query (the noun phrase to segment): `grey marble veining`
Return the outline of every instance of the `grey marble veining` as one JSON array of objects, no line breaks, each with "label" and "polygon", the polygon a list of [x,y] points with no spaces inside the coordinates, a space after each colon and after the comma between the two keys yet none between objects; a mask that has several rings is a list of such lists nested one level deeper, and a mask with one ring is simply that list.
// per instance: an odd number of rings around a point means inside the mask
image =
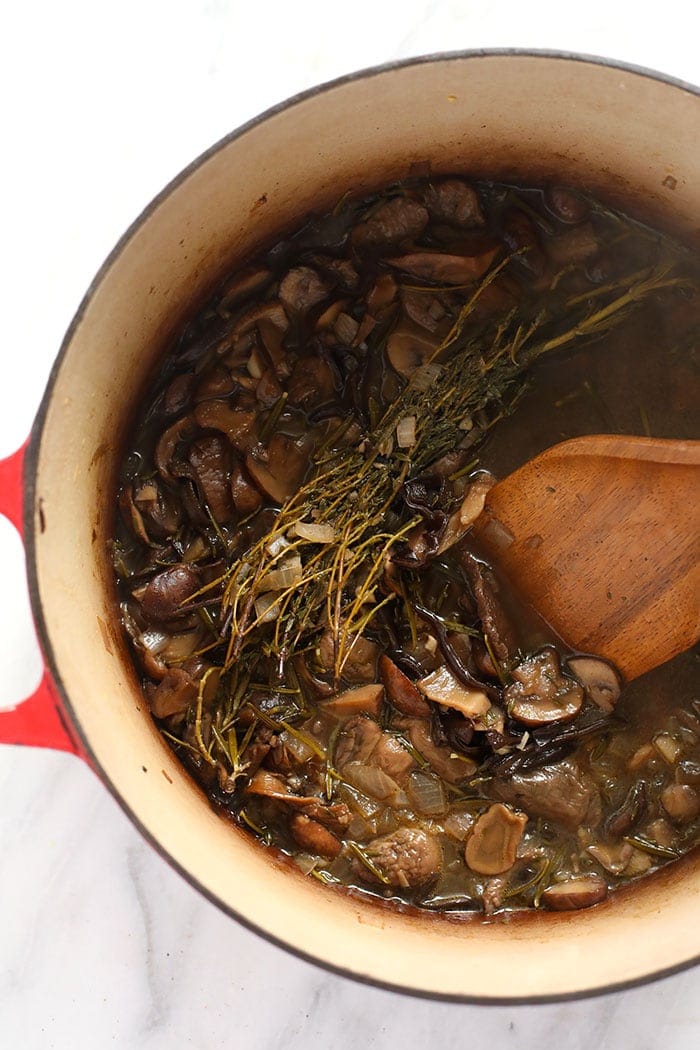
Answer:
[{"label": "grey marble veining", "polygon": [[[7,207],[3,222],[4,256],[13,263],[2,286],[12,306],[3,319],[3,361],[14,347],[12,382],[0,384],[0,451],[7,453],[25,438],[63,331],[92,275],[121,232],[155,192],[190,159],[243,120],[304,87],[376,62],[443,49],[492,46],[553,47],[616,56],[699,82],[696,34],[688,31],[696,5],[683,1],[667,11],[592,0],[584,6],[505,0],[488,6],[468,0],[355,0],[350,8],[307,0],[256,5],[224,0],[123,0],[119,5],[91,0],[36,1],[4,8],[1,86],[8,105],[3,134],[10,151],[2,176]],[[700,1043],[700,970],[693,970],[645,987],[586,1001],[527,1007],[478,1007],[430,1002],[359,985],[289,956],[231,921],[200,896],[145,843],[95,776],[72,756],[0,746],[0,1050],[168,1050],[234,1048],[253,1050],[421,1050],[425,1046],[587,1050],[694,1050]],[[9,585],[0,589],[0,706],[15,699],[37,675],[30,625],[17,626],[17,601]],[[6,556],[18,570],[19,549],[0,532]]]}]

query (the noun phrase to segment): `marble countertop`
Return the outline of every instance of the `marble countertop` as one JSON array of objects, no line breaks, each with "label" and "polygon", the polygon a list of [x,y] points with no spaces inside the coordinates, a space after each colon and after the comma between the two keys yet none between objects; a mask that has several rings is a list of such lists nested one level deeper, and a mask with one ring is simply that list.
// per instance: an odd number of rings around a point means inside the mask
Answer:
[{"label": "marble countertop", "polygon": [[[590,0],[583,6],[511,0],[489,5],[468,0],[356,0],[348,8],[329,2],[269,0],[264,6],[231,0],[70,0],[7,5],[2,16],[3,177],[3,353],[8,371],[0,388],[0,456],[9,454],[27,435],[62,335],[90,279],[118,237],[153,195],[192,158],[242,121],[303,88],[379,61],[442,50],[496,46],[555,48],[616,57],[699,83],[700,68],[690,0],[672,5],[673,26],[656,7]],[[413,1050],[439,1040],[449,1046],[504,1046],[538,1047],[690,1050],[700,1043],[700,969],[692,970],[646,987],[582,1002],[520,1007],[479,1007],[434,1003],[367,988],[299,961],[240,927],[208,903],[149,848],[89,768],[70,755],[0,745],[0,1045],[8,1050],[217,1048],[396,1047]],[[3,670],[0,707],[9,707],[33,690],[42,669],[30,621],[19,540],[5,519],[0,518],[0,666]]]}]

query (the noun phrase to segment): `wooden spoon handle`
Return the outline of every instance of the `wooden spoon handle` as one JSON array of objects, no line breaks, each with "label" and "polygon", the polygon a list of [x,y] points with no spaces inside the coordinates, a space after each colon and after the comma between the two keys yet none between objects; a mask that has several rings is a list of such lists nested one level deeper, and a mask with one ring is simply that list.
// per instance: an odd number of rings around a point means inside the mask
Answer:
[{"label": "wooden spoon handle", "polygon": [[700,442],[653,439],[610,435],[579,438],[560,444],[540,455],[492,489],[476,530],[480,544],[520,592],[566,641],[577,649],[601,654],[616,663],[627,679],[636,677],[693,645],[700,635]]}]

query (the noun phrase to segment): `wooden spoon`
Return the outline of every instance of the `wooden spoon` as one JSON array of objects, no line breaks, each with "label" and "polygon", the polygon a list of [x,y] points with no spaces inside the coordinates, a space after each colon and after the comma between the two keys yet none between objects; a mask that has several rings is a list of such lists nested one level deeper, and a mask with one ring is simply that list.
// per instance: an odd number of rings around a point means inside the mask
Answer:
[{"label": "wooden spoon", "polygon": [[628,680],[640,676],[693,645],[700,635],[700,442],[603,435],[572,439],[548,449],[492,488],[473,531],[488,560],[504,573],[520,595],[573,647],[609,658]]}]

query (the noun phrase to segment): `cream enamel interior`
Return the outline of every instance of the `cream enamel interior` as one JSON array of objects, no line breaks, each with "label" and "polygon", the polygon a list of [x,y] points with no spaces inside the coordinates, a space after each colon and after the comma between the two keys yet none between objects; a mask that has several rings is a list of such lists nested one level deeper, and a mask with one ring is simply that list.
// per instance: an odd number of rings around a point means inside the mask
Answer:
[{"label": "cream enamel interior", "polygon": [[269,854],[215,815],[176,763],[150,723],[115,622],[106,547],[111,525],[113,468],[133,406],[177,319],[230,264],[310,208],[325,209],[347,190],[358,191],[414,171],[453,171],[520,176],[527,181],[549,176],[584,185],[609,197],[642,201],[665,222],[697,238],[700,214],[700,159],[696,145],[700,99],[690,91],[629,70],[561,57],[495,54],[438,58],[366,74],[295,101],[225,142],[157,201],[129,234],[93,288],[65,348],[34,437],[36,462],[33,536],[35,607],[54,667],[76,723],[102,773],[139,823],[171,859],[217,900],[272,937],[320,961],[400,988],[454,996],[509,998],[568,995],[629,981],[682,964],[696,955],[700,907],[700,867],[696,860],[598,909],[565,916],[542,915],[528,922],[465,923],[397,914],[347,898],[272,861]]}]

